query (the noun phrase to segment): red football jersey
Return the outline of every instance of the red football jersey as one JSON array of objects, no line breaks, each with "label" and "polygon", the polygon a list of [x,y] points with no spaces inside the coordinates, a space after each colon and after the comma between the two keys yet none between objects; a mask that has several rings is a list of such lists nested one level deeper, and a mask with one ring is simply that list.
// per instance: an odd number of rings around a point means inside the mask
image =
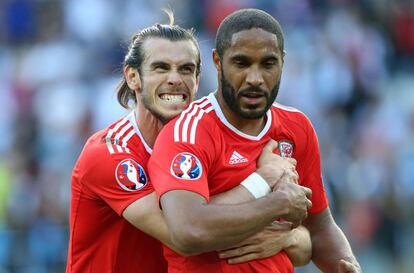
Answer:
[{"label": "red football jersey", "polygon": [[[149,172],[158,196],[172,190],[186,190],[196,192],[209,200],[210,196],[223,192],[235,187],[256,169],[256,162],[265,144],[271,139],[278,141],[279,145],[278,151],[282,156],[295,158],[297,162],[297,170],[299,174],[299,183],[312,189],[312,207],[309,213],[318,213],[328,207],[327,200],[322,182],[319,146],[315,132],[308,118],[302,113],[295,109],[274,104],[266,115],[266,123],[261,133],[256,136],[248,135],[238,130],[227,121],[214,95],[214,93],[195,102],[176,119],[166,125],[157,139],[149,166]],[[293,272],[293,266],[284,250],[270,258],[258,260],[238,265],[228,265],[225,260],[220,260],[215,252],[184,258],[166,247],[165,253],[169,266],[169,272],[278,272],[282,273]]]},{"label": "red football jersey", "polygon": [[152,151],[143,139],[137,127],[134,112],[105,129],[94,134],[87,142],[74,168],[72,175],[72,184],[70,216],[70,237],[68,259],[66,273],[78,273],[88,272],[92,273],[115,272],[123,273],[134,272],[150,273],[167,272],[166,262],[163,256],[161,243],[155,239],[137,229],[122,217],[123,210],[136,200],[153,192],[146,170],[148,160]]}]

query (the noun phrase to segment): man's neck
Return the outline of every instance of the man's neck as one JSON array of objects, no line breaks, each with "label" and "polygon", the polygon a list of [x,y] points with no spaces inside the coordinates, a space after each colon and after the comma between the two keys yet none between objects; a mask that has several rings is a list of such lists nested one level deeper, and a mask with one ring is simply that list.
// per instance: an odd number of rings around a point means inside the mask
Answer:
[{"label": "man's neck", "polygon": [[135,116],[137,125],[147,145],[153,148],[154,145],[157,137],[159,133],[163,127],[164,126],[162,122],[158,119],[141,104],[141,105],[137,104],[135,111]]},{"label": "man's neck", "polygon": [[214,94],[224,115],[228,122],[240,131],[244,133],[252,136],[256,136],[260,134],[264,127],[266,123],[266,116],[256,119],[246,119],[241,117],[230,109],[224,100],[221,90],[219,90]]}]

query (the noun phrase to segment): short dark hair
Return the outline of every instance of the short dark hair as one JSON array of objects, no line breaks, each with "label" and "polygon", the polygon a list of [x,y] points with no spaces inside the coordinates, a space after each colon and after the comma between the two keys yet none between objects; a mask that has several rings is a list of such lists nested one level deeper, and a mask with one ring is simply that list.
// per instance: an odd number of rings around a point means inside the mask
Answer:
[{"label": "short dark hair", "polygon": [[276,35],[279,47],[282,52],[284,48],[284,38],[282,29],[278,21],[273,17],[269,14],[261,10],[255,9],[242,9],[237,11],[236,11],[226,17],[221,23],[218,29],[216,36],[216,45],[215,43],[216,50],[220,58],[222,58],[226,49],[230,48],[233,34],[244,30],[248,30],[252,28],[260,28]]},{"label": "short dark hair", "polygon": [[[147,39],[154,38],[159,38],[166,39],[170,41],[185,41],[187,40],[192,41],[197,50],[196,62],[196,75],[199,75],[201,68],[201,61],[199,45],[194,35],[194,29],[185,29],[177,25],[173,25],[174,20],[171,13],[166,12],[170,18],[170,24],[168,25],[158,24],[148,27],[133,35],[132,40],[128,48],[128,51],[125,57],[123,65],[124,67],[128,65],[137,69],[141,76],[141,67],[142,63],[145,58],[145,53],[142,48],[142,46]],[[119,83],[116,91],[118,102],[125,108],[129,109],[129,103],[132,99],[135,104],[137,100],[134,91],[129,88],[124,77]]]}]

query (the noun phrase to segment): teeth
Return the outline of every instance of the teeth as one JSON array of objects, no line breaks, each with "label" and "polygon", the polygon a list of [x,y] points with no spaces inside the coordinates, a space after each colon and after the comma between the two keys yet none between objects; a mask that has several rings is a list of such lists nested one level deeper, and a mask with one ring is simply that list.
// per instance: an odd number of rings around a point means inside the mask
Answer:
[{"label": "teeth", "polygon": [[159,97],[163,100],[167,102],[184,102],[184,96],[181,94],[174,95],[168,94],[163,94]]}]

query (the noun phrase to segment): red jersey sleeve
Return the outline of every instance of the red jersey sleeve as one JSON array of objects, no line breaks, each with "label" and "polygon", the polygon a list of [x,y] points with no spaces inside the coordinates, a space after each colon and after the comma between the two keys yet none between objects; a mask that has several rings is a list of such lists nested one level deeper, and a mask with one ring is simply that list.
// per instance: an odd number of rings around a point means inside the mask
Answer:
[{"label": "red jersey sleeve", "polygon": [[182,129],[174,131],[176,121],[170,123],[165,126],[157,138],[148,166],[149,173],[156,192],[159,198],[166,192],[174,190],[185,190],[194,192],[199,194],[209,201],[210,196],[209,192],[208,175],[214,156],[214,151],[215,143],[211,132],[215,129],[208,129],[202,124],[198,124],[195,130],[190,131],[196,132],[195,139],[182,137],[186,131]]},{"label": "red jersey sleeve", "polygon": [[305,137],[300,140],[298,140],[303,142],[300,149],[296,155],[298,164],[297,163],[297,168],[300,178],[300,184],[311,189],[312,191],[312,207],[309,212],[312,214],[319,213],[328,207],[328,202],[323,184],[322,177],[320,153],[318,141],[316,133],[310,121],[305,115],[301,114],[303,118],[303,122],[301,122],[305,127]]},{"label": "red jersey sleeve", "polygon": [[127,153],[123,153],[109,154],[105,148],[100,148],[96,149],[92,148],[83,155],[79,164],[79,169],[83,171],[78,174],[83,188],[90,198],[99,198],[108,204],[118,215],[122,215],[124,209],[136,200],[154,191],[149,179],[145,169],[146,165],[138,158],[134,155]]}]

